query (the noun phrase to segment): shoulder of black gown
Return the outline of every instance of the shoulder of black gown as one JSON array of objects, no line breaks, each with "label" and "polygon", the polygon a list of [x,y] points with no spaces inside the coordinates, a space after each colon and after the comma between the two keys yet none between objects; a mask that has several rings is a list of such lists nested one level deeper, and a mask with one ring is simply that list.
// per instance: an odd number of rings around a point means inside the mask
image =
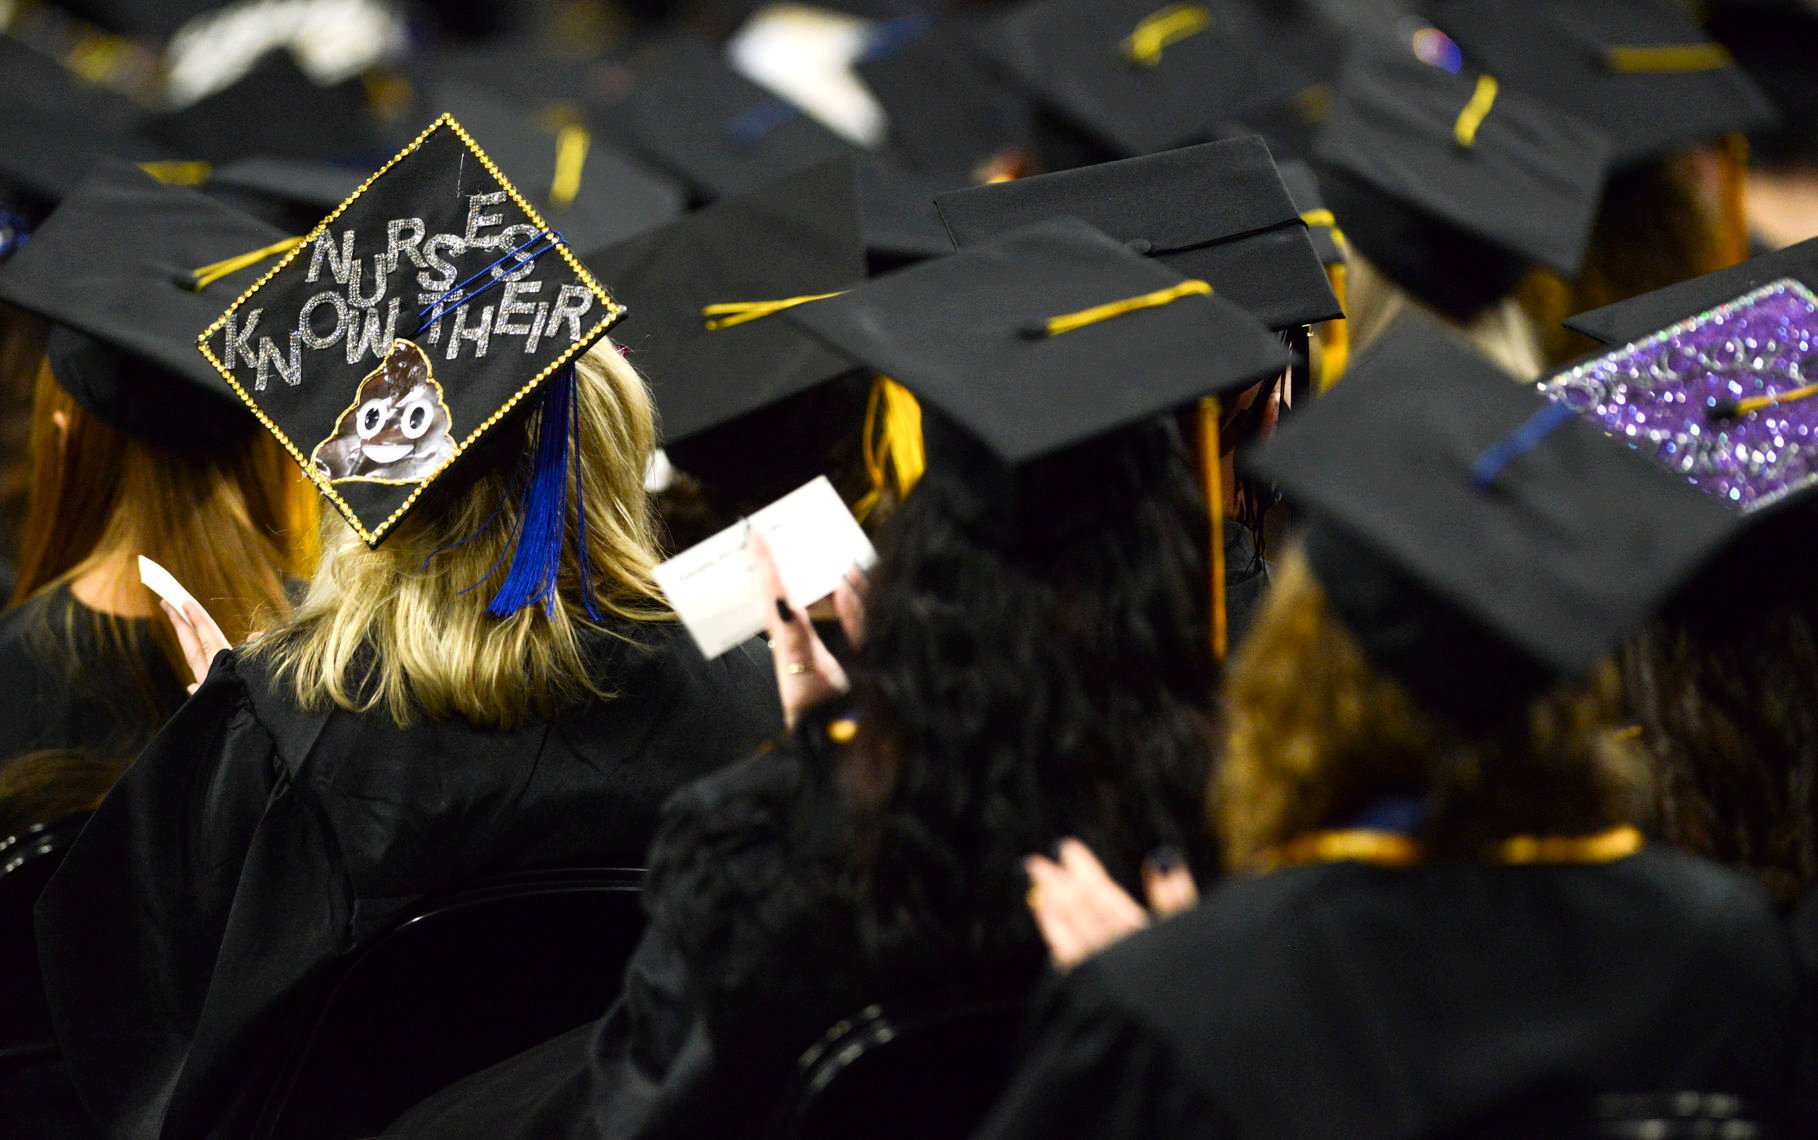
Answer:
[{"label": "shoulder of black gown", "polygon": [[1191,1069],[1182,1065],[1172,1045],[1106,989],[1097,962],[1088,961],[1068,975],[1050,980],[1037,995],[1025,1024],[1023,1053],[1010,1083],[974,1140],[1072,1140],[1076,1137],[1142,1137],[1146,1140],[1209,1140],[1236,1135],[1212,1103],[1201,1094]]}]

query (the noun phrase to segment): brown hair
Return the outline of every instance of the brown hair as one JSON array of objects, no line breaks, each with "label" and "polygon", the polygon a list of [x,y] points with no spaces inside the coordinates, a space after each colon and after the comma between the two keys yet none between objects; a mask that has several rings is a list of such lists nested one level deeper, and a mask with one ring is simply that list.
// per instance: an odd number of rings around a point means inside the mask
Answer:
[{"label": "brown hair", "polygon": [[1616,706],[1615,671],[1605,668],[1584,686],[1556,689],[1490,732],[1467,734],[1418,707],[1406,688],[1376,668],[1334,613],[1301,550],[1284,558],[1260,617],[1228,672],[1226,686],[1227,750],[1213,782],[1212,820],[1232,869],[1258,865],[1266,853],[1305,833],[1342,826],[1385,796],[1418,797],[1428,810],[1421,838],[1435,856],[1471,858],[1513,834],[1588,834],[1630,819],[1640,780],[1640,763],[1612,728]]},{"label": "brown hair", "polygon": [[1728,266],[1733,262],[1721,218],[1699,187],[1695,151],[1616,173],[1608,183],[1583,268],[1575,284],[1543,269],[1529,274],[1517,294],[1539,329],[1548,366],[1556,368],[1600,349],[1599,342],[1562,326],[1568,317],[1622,301]]},{"label": "brown hair", "polygon": [[[305,572],[306,538],[314,531],[314,495],[276,442],[261,431],[229,445],[174,452],[120,432],[76,404],[43,363],[38,372],[30,447],[32,476],[29,508],[21,539],[14,603],[75,579],[107,562],[142,553],[168,568],[209,611],[236,645],[262,625],[288,611],[284,576]],[[122,661],[151,691],[152,683],[143,666],[126,650],[127,623],[101,614],[103,642],[122,650]],[[172,631],[155,622],[160,647],[178,676],[187,676],[187,666]]]}]

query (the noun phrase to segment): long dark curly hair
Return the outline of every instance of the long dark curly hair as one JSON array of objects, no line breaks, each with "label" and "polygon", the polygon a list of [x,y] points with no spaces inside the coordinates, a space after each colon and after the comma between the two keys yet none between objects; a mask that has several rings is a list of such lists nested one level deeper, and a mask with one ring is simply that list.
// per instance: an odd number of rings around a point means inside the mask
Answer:
[{"label": "long dark curly hair", "polygon": [[1787,906],[1818,884],[1818,599],[1795,596],[1761,600],[1746,611],[1685,607],[1656,619],[1621,654],[1625,695],[1655,765],[1656,827],[1665,839],[1756,875]]},{"label": "long dark curly hair", "polygon": [[1007,942],[1039,947],[1023,906],[1021,858],[1071,834],[1082,838],[1127,886],[1134,886],[1143,855],[1163,844],[1205,852],[1202,805],[1212,750],[1216,674],[1209,652],[1206,508],[1174,424],[1158,421],[1129,431],[1089,462],[1103,476],[1089,500],[1050,504],[1075,516],[1058,539],[1020,542],[972,517],[973,488],[932,476],[906,501],[886,531],[868,600],[866,641],[852,679],[863,732],[840,778],[848,804],[856,800],[850,885],[873,960],[926,959],[928,939],[963,940],[957,950],[987,955]]}]

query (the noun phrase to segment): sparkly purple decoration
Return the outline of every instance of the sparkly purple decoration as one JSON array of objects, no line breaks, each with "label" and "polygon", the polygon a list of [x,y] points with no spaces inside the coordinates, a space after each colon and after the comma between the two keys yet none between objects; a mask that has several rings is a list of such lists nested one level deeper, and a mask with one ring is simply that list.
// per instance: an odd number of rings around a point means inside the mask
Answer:
[{"label": "sparkly purple decoration", "polygon": [[1818,381],[1818,297],[1796,279],[1782,279],[1622,349],[1542,382],[1539,390],[1551,400],[1560,401],[1707,492],[1747,514],[1818,482],[1818,396],[1792,399],[1725,419],[1720,412],[1748,398],[1786,394]]}]

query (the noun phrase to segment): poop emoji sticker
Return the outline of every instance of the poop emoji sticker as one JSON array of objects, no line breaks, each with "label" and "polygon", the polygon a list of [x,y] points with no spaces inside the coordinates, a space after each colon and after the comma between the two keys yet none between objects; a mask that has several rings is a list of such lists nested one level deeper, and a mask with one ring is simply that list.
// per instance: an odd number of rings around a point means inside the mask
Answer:
[{"label": "poop emoji sticker", "polygon": [[[198,288],[240,291],[217,320],[198,335],[198,349],[360,537],[376,546],[491,434],[522,436],[550,386],[620,318],[624,311],[458,122],[442,115],[300,240],[257,249],[225,264],[247,263]],[[243,276],[254,264],[270,266],[249,286]]]},{"label": "poop emoji sticker", "polygon": [[350,407],[341,415],[331,436],[316,446],[311,463],[331,482],[358,480],[388,483],[415,483],[433,475],[454,453],[450,414],[427,354],[411,340],[397,339],[383,363],[364,377]]}]

